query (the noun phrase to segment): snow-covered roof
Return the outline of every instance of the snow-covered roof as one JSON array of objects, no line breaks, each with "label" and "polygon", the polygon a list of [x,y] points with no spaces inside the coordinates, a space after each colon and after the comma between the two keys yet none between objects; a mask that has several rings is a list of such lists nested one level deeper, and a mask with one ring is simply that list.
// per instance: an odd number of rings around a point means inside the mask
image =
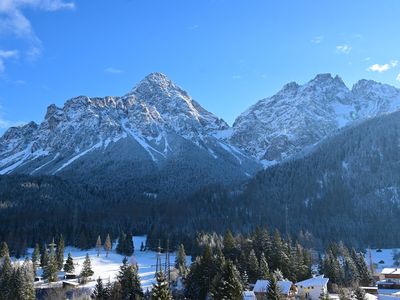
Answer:
[{"label": "snow-covered roof", "polygon": [[381,273],[383,275],[400,275],[400,269],[398,268],[384,268]]},{"label": "snow-covered roof", "polygon": [[301,287],[307,288],[313,286],[324,286],[328,283],[329,279],[330,278],[325,278],[324,275],[319,275],[321,276],[318,276],[301,281],[296,283],[296,286]]},{"label": "snow-covered roof", "polygon": [[243,294],[243,300],[256,300],[256,297],[253,291],[244,291]]},{"label": "snow-covered roof", "polygon": [[[263,293],[267,292],[269,285],[269,280],[257,280],[257,281],[253,289],[253,292],[258,293]],[[293,283],[290,281],[277,281],[277,284],[281,292],[286,295],[289,294],[290,290],[291,287]]]}]

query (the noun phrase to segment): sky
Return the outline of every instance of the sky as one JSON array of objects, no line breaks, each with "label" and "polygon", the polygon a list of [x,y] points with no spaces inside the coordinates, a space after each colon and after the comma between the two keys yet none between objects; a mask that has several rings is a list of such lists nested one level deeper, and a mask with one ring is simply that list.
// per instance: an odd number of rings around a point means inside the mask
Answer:
[{"label": "sky", "polygon": [[67,99],[80,95],[95,96],[124,95],[150,72],[162,72],[184,89],[205,108],[232,124],[235,118],[258,100],[274,95],[286,82],[305,83],[320,73],[338,74],[349,87],[362,78],[371,79],[400,87],[400,17],[400,0],[373,1],[369,0],[350,1],[280,0],[112,0],[0,0],[0,135],[6,128],[31,121],[42,122],[47,106],[53,103],[61,107]]}]

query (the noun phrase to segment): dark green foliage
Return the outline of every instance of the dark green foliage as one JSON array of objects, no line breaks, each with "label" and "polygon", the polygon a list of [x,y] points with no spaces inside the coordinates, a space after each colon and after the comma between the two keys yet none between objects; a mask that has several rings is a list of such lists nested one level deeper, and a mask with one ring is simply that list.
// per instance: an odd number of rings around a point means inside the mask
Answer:
[{"label": "dark green foliage", "polygon": [[2,258],[8,255],[8,256],[10,255],[8,246],[6,242],[2,242],[0,246],[0,258]]},{"label": "dark green foliage", "polygon": [[243,286],[242,286],[239,274],[232,262],[232,261],[228,260],[224,263],[221,274],[220,272],[214,277],[212,285],[211,294],[214,299],[238,300],[242,299]]},{"label": "dark green foliage", "polygon": [[126,234],[123,232],[122,231],[119,237],[118,242],[116,249],[117,253],[122,254],[120,255],[130,256],[134,253],[134,249],[132,237],[132,234]]},{"label": "dark green foliage", "polygon": [[36,271],[40,264],[40,249],[39,244],[36,244],[34,250],[32,254],[32,263],[35,274],[36,274]]},{"label": "dark green foliage", "polygon": [[75,269],[73,259],[70,252],[69,254],[68,252],[68,256],[66,261],[64,265],[64,271],[67,273],[74,273]]},{"label": "dark green foliage", "polygon": [[[91,296],[92,299],[99,300],[106,300],[110,299],[111,295],[111,284],[109,281],[105,287],[102,280],[100,277],[97,280],[95,288]],[[128,299],[130,298],[125,298]]]},{"label": "dark green foliage", "polygon": [[44,279],[46,279],[50,282],[54,282],[58,279],[57,277],[59,269],[58,267],[58,263],[55,250],[53,246],[50,247],[50,252],[48,256],[47,262],[44,266],[43,271],[43,275]]},{"label": "dark green foliage", "polygon": [[269,284],[267,292],[267,299],[270,300],[280,300],[282,299],[281,294],[281,292],[277,284],[277,280],[276,280],[275,276],[271,276],[269,282]]},{"label": "dark green foliage", "polygon": [[25,260],[25,261],[21,266],[17,264],[13,266],[8,255],[5,255],[0,263],[0,300],[12,300],[16,299],[33,300],[35,299],[35,292],[33,283],[34,281],[34,271],[31,263],[29,260]]},{"label": "dark green foliage", "polygon": [[156,274],[156,282],[153,286],[151,293],[151,299],[154,300],[171,300],[173,299],[169,288],[169,284],[164,275],[161,271]]},{"label": "dark green foliage", "polygon": [[187,271],[186,260],[186,256],[185,249],[183,244],[182,243],[179,247],[176,258],[175,259],[175,268],[180,272],[178,273],[182,276],[186,276]]},{"label": "dark green foliage", "polygon": [[65,247],[63,235],[60,235],[59,241],[58,241],[57,245],[56,254],[57,258],[58,270],[62,270],[64,262],[64,251]]},{"label": "dark green foliage", "polygon": [[117,278],[118,280],[118,285],[116,288],[117,292],[122,299],[141,299],[144,294],[140,284],[140,278],[138,274],[138,266],[136,265],[129,264],[126,256],[123,260],[123,264],[121,265],[119,273]]},{"label": "dark green foliage", "polygon": [[82,266],[82,269],[80,275],[83,279],[84,281],[88,278],[92,276],[94,273],[91,267],[91,262],[90,258],[88,254],[86,254],[86,256]]}]

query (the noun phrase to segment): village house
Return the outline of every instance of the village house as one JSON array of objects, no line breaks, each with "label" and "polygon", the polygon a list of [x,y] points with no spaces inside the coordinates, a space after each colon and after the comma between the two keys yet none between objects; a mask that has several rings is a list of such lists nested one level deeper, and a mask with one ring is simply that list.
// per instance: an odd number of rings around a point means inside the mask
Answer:
[{"label": "village house", "polygon": [[299,297],[303,297],[306,299],[315,300],[319,300],[321,295],[322,294],[326,294],[328,293],[327,286],[329,279],[330,278],[325,278],[324,275],[320,275],[300,282],[298,282],[295,284],[297,288],[297,294]]},{"label": "village house", "polygon": [[[296,293],[296,288],[294,284],[290,281],[285,280],[287,281],[277,281],[277,284],[281,292],[281,296],[286,299],[290,298],[295,297]],[[269,280],[257,280],[256,284],[254,286],[253,291],[257,299],[264,299],[267,293],[269,285]]]},{"label": "village house", "polygon": [[400,269],[398,268],[384,268],[381,273],[381,280],[377,282],[378,290],[378,294],[384,294],[388,295],[389,294],[391,295],[400,292]]},{"label": "village house", "polygon": [[243,294],[243,300],[255,300],[257,299],[255,293],[252,291],[244,291]]}]

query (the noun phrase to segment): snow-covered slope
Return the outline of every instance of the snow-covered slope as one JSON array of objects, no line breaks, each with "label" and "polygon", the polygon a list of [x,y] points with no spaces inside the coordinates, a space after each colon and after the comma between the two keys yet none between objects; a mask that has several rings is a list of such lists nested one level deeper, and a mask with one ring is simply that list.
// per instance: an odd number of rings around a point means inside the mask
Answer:
[{"label": "snow-covered slope", "polygon": [[148,174],[153,174],[168,166],[185,163],[185,167],[196,170],[198,164],[214,168],[210,173],[210,183],[220,183],[211,175],[220,176],[223,183],[247,177],[258,169],[258,164],[235,147],[214,137],[215,132],[227,130],[229,126],[222,120],[204,109],[183,90],[161,73],[151,73],[127,94],[121,97],[93,98],[82,96],[68,100],[62,108],[52,105],[48,107],[44,121],[40,124],[30,123],[24,126],[11,128],[0,139],[0,174],[21,173],[37,175],[42,174],[60,175],[67,174],[73,176],[95,170],[123,177],[128,176],[142,177]]},{"label": "snow-covered slope", "polygon": [[239,116],[234,122],[232,134],[228,139],[231,143],[261,160],[266,164],[272,164],[286,159],[316,143],[333,132],[355,121],[379,115],[383,113],[392,112],[400,108],[400,90],[388,85],[366,80],[361,80],[354,85],[352,89],[348,89],[340,77],[333,77],[329,74],[319,74],[314,79],[303,85],[299,85],[294,82],[287,84],[274,96],[261,100]]}]

